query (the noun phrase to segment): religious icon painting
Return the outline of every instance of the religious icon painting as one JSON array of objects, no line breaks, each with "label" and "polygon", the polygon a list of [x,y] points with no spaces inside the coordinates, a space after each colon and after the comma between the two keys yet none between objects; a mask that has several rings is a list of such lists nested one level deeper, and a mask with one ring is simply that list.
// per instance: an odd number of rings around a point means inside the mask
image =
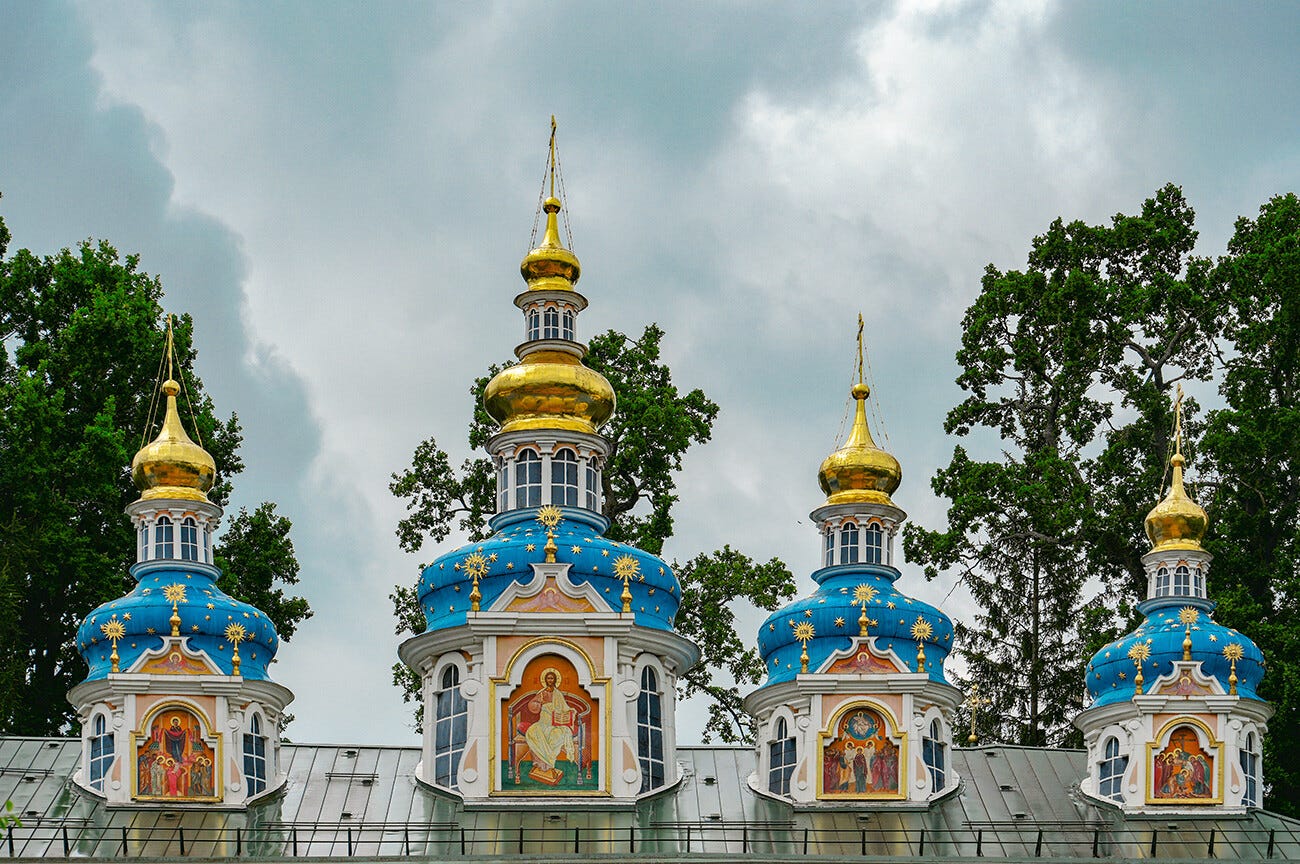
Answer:
[{"label": "religious icon painting", "polygon": [[600,703],[586,694],[578,683],[577,671],[572,662],[559,655],[547,654],[532,659],[523,670],[520,684],[501,707],[502,752],[500,790],[508,792],[569,794],[601,792],[599,759]]},{"label": "religious icon painting", "polygon": [[821,750],[821,798],[865,798],[900,797],[900,746],[890,739],[886,720],[882,713],[870,707],[854,706],[840,713],[829,734],[823,734]]},{"label": "religious icon painting", "polygon": [[135,797],[139,799],[209,801],[219,799],[216,773],[217,759],[214,750],[204,739],[202,722],[190,709],[173,705],[154,714],[144,737],[136,743],[136,784]]},{"label": "religious icon painting", "polygon": [[1190,802],[1215,800],[1214,781],[1215,755],[1207,748],[1202,747],[1197,730],[1190,725],[1180,725],[1172,731],[1164,748],[1154,755],[1151,790],[1153,799],[1159,801],[1179,801]]}]

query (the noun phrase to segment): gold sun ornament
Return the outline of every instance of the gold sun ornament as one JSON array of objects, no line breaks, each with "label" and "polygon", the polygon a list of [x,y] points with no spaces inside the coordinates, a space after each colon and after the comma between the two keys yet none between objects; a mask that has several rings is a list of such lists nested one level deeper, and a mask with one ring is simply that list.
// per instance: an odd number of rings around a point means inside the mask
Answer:
[{"label": "gold sun ornament", "polygon": [[243,625],[233,622],[226,627],[224,632],[225,638],[232,646],[232,675],[236,676],[240,676],[240,659],[238,648],[240,643],[247,640],[248,634]]},{"label": "gold sun ornament", "polygon": [[623,555],[615,559],[613,566],[616,577],[622,580],[623,588],[620,598],[622,602],[622,613],[631,613],[632,597],[628,583],[639,574],[639,564],[636,558],[630,555]]},{"label": "gold sun ornament", "polygon": [[912,637],[917,640],[917,672],[922,673],[926,671],[926,659],[922,642],[933,634],[933,626],[922,617],[918,616],[910,629]]},{"label": "gold sun ornament", "polygon": [[112,643],[111,666],[111,673],[119,673],[119,656],[117,650],[117,642],[125,636],[125,624],[114,615],[111,619],[99,627],[105,638]]},{"label": "gold sun ornament", "polygon": [[1192,626],[1199,620],[1199,611],[1193,607],[1188,606],[1181,609],[1179,613],[1179,622],[1185,625],[1185,637],[1182,644],[1183,652],[1183,661],[1187,662],[1191,662],[1191,652],[1192,644],[1190,633]]},{"label": "gold sun ornament", "polygon": [[800,657],[801,667],[801,673],[808,673],[809,656],[807,652],[807,643],[813,639],[815,635],[815,629],[813,623],[809,621],[801,621],[793,624],[793,638],[801,643],[802,647],[802,652]]},{"label": "gold sun ornament", "polygon": [[1134,681],[1135,685],[1135,695],[1141,695],[1143,683],[1142,665],[1151,655],[1151,639],[1144,642],[1137,642],[1132,645],[1127,653],[1128,657],[1134,661],[1136,672]]},{"label": "gold sun ornament", "polygon": [[1231,643],[1223,647],[1223,656],[1230,661],[1229,695],[1237,695],[1237,688],[1238,678],[1235,671],[1236,662],[1244,657],[1244,648],[1238,643]]},{"label": "gold sun ornament", "polygon": [[488,558],[476,551],[467,556],[460,565],[461,571],[469,575],[472,580],[472,589],[470,594],[471,612],[479,612],[482,597],[478,580],[487,575],[489,568]]},{"label": "gold sun ornament", "polygon": [[555,528],[563,519],[563,513],[559,508],[553,505],[546,505],[538,509],[536,516],[536,520],[545,527],[549,529]]},{"label": "gold sun ornament", "polygon": [[178,603],[186,601],[185,585],[177,583],[173,583],[164,587],[163,591],[165,600],[172,603],[173,609],[169,622],[171,626],[171,636],[176,637],[180,635],[179,629],[181,622],[178,610]]},{"label": "gold sun ornament", "polygon": [[867,604],[875,598],[878,590],[867,584],[863,583],[856,586],[853,591],[853,599],[850,605],[860,605],[861,613],[858,620],[860,637],[868,637],[868,626],[874,626],[877,622],[867,616],[866,609]]}]

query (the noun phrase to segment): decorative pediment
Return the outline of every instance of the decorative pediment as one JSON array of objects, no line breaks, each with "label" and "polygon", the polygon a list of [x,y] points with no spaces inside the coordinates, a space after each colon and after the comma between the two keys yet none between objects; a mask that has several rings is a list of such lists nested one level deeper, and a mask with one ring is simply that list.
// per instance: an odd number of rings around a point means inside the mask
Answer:
[{"label": "decorative pediment", "polygon": [[225,675],[204,652],[191,650],[188,646],[188,639],[184,637],[166,637],[161,648],[144,652],[128,671],[134,673],[164,675]]},{"label": "decorative pediment", "polygon": [[594,587],[589,584],[574,585],[568,578],[569,564],[533,564],[534,578],[528,582],[509,586],[493,604],[491,611],[546,613],[587,614],[612,611],[600,596]]},{"label": "decorative pediment", "polygon": [[1222,685],[1214,678],[1203,673],[1200,663],[1195,661],[1181,661],[1175,663],[1172,671],[1156,680],[1148,691],[1148,695],[1175,696],[1190,698],[1221,695],[1226,695]]},{"label": "decorative pediment", "polygon": [[885,675],[912,672],[893,651],[882,652],[875,646],[875,637],[855,637],[849,648],[832,653],[817,672],[821,674]]}]

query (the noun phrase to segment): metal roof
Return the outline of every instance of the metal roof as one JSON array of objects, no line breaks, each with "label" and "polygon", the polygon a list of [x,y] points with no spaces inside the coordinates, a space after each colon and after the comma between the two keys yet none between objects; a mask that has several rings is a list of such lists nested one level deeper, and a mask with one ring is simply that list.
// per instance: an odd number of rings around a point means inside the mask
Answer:
[{"label": "metal roof", "polygon": [[206,809],[110,808],[70,784],[81,753],[78,740],[0,737],[0,799],[12,800],[22,824],[0,840],[0,858],[38,859],[51,857],[138,858],[329,857],[454,859],[601,860],[690,856],[691,861],[736,858],[783,860],[810,857],[929,860],[989,858],[995,860],[1070,859],[1257,860],[1300,860],[1300,822],[1257,810],[1246,816],[1124,817],[1117,809],[1083,798],[1076,786],[1086,767],[1083,751],[994,746],[955,750],[951,761],[963,780],[959,790],[926,809],[899,809],[860,804],[801,810],[752,792],[746,781],[754,766],[753,749],[735,747],[681,747],[684,778],[678,786],[629,810],[588,805],[471,807],[422,787],[414,780],[419,748],[284,744],[282,753],[289,779],[284,791],[245,812]]}]

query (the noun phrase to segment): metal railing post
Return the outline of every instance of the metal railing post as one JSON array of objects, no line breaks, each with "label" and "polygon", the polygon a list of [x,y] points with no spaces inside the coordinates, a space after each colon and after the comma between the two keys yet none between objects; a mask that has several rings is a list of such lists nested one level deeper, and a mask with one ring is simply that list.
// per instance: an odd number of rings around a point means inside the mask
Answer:
[{"label": "metal railing post", "polygon": [[1208,844],[1207,854],[1209,858],[1215,858],[1216,829],[1211,828]]},{"label": "metal railing post", "polygon": [[691,851],[692,831],[692,826],[688,824],[686,827],[686,848],[685,850],[688,855]]},{"label": "metal railing post", "polygon": [[352,831],[349,825],[346,830],[347,834],[347,853],[348,857],[352,857],[353,853]]},{"label": "metal railing post", "polygon": [[[922,827],[920,835],[919,850],[918,855],[924,856],[925,852],[926,834],[926,829]],[[865,854],[865,848],[864,850],[864,856]]]},{"label": "metal railing post", "polygon": [[410,848],[409,827],[404,827],[403,833],[404,839],[404,854],[409,857],[411,853]]},{"label": "metal railing post", "polygon": [[178,825],[179,854],[182,856],[186,855],[185,843],[183,829],[183,825]]},{"label": "metal railing post", "polygon": [[16,857],[13,831],[13,827],[11,824],[7,830],[7,843],[10,858]]},{"label": "metal railing post", "polygon": [[629,853],[635,854],[635,826],[629,826]]},{"label": "metal railing post", "polygon": [[976,857],[982,857],[982,849],[983,829],[979,829],[977,832]]},{"label": "metal railing post", "polygon": [[518,852],[522,855],[524,848],[524,829],[521,824],[519,828],[518,843]]},{"label": "metal railing post", "polygon": [[[127,829],[124,825],[121,829],[121,853],[122,857],[126,857],[128,853],[128,836]],[[12,846],[11,848],[11,855],[12,853]]]},{"label": "metal railing post", "polygon": [[742,833],[742,854],[748,854],[748,826],[747,824],[743,826]]},{"label": "metal railing post", "polygon": [[460,853],[463,858],[466,854],[466,832],[463,826],[460,829]]},{"label": "metal railing post", "polygon": [[867,832],[865,828],[860,829],[860,838],[861,844],[860,853],[861,857],[867,857]]},{"label": "metal railing post", "polygon": [[61,830],[63,849],[65,857],[70,856],[70,845],[68,836],[67,827],[63,826]]},{"label": "metal railing post", "polygon": [[1275,846],[1275,839],[1276,829],[1270,829],[1266,856],[1268,859],[1272,859]]},{"label": "metal railing post", "polygon": [[573,850],[575,855],[579,854],[580,848],[580,827],[574,827],[574,848]]},{"label": "metal railing post", "polygon": [[1035,857],[1041,857],[1043,844],[1044,834],[1043,830],[1041,828],[1037,831],[1037,835],[1035,849]]},{"label": "metal railing post", "polygon": [[1149,857],[1155,858],[1158,846],[1158,829],[1152,829],[1152,834],[1149,851]]},{"label": "metal railing post", "polygon": [[291,829],[292,851],[293,857],[298,857],[298,839],[297,828],[296,825]]},{"label": "metal railing post", "polygon": [[803,845],[802,854],[806,856],[808,854],[809,842],[809,829],[805,828],[803,832]]},{"label": "metal railing post", "polygon": [[1100,829],[1094,829],[1094,833],[1092,847],[1092,857],[1096,858],[1099,857],[1099,849]]}]

